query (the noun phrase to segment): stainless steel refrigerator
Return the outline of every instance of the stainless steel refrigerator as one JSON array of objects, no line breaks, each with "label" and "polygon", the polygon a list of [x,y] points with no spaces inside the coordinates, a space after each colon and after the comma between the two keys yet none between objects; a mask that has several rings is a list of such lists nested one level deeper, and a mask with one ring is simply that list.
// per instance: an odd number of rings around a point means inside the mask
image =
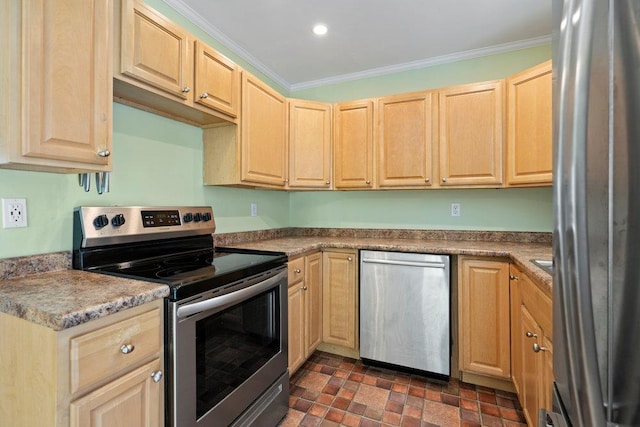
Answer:
[{"label": "stainless steel refrigerator", "polygon": [[[553,303],[554,341],[554,410],[562,415],[551,414],[555,425],[590,426],[640,426],[640,0],[553,0],[554,156],[554,261],[555,265]],[[542,423],[549,418],[541,416]]]}]

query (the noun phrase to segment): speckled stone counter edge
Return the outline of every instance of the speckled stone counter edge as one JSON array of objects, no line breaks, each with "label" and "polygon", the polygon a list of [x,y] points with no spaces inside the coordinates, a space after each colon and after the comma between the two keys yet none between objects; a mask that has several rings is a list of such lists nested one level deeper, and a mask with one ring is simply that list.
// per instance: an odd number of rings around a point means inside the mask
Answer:
[{"label": "speckled stone counter edge", "polygon": [[9,279],[39,273],[70,269],[72,264],[72,256],[71,252],[59,252],[29,256],[16,257],[12,258],[0,259],[0,280]]},{"label": "speckled stone counter edge", "polygon": [[334,237],[357,238],[406,239],[418,239],[444,241],[475,241],[498,242],[533,243],[552,244],[552,232],[522,232],[488,231],[448,230],[387,229],[321,228],[282,228],[276,229],[218,234],[214,234],[214,241],[216,246],[230,246],[234,244],[256,241],[292,237]]}]

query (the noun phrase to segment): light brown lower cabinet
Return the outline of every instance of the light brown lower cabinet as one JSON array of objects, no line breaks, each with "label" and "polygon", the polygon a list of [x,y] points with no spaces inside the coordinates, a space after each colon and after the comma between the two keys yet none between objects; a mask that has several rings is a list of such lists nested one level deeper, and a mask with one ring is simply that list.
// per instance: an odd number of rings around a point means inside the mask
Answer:
[{"label": "light brown lower cabinet", "polygon": [[338,346],[344,349],[358,350],[358,296],[357,281],[358,259],[357,251],[353,250],[331,250],[323,252],[323,325],[323,343]]},{"label": "light brown lower cabinet", "polygon": [[459,342],[461,371],[505,379],[511,378],[510,328],[509,273],[509,261],[486,258],[459,257],[459,315],[460,327]]},{"label": "light brown lower cabinet", "polygon": [[299,257],[289,261],[288,268],[289,279],[288,294],[288,365],[290,374],[294,373],[316,349],[322,340],[322,252]]},{"label": "light brown lower cabinet", "polygon": [[0,328],[3,332],[0,344],[0,424],[10,426],[70,426],[74,427],[113,426],[157,427],[162,424],[164,414],[163,341],[163,310],[162,299],[60,331],[55,330],[0,312]]},{"label": "light brown lower cabinet", "polygon": [[512,264],[510,272],[511,284],[512,289],[517,288],[517,298],[514,302],[518,307],[512,311],[512,325],[517,332],[512,335],[513,382],[516,386],[519,398],[527,423],[531,426],[538,426],[538,412],[540,408],[551,409],[553,376],[552,337],[552,312],[551,299],[536,286],[520,269]]}]

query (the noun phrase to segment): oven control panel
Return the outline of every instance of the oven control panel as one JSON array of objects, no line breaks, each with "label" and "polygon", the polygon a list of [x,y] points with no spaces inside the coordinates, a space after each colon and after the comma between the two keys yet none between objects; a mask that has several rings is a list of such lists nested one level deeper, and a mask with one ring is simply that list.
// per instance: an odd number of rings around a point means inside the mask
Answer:
[{"label": "oven control panel", "polygon": [[79,207],[74,210],[74,236],[77,232],[81,235],[82,247],[87,247],[140,240],[152,240],[194,235],[212,234],[215,230],[215,224],[212,208],[207,206],[200,206],[196,207]]}]

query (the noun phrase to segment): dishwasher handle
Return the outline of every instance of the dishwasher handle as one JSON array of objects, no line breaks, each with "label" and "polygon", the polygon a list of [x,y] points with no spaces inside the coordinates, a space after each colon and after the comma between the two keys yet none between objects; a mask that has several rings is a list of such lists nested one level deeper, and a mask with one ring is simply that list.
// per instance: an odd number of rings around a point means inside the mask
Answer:
[{"label": "dishwasher handle", "polygon": [[390,260],[378,259],[362,258],[362,263],[378,264],[393,265],[402,266],[419,267],[428,268],[445,269],[446,264],[441,262],[415,261],[406,261]]}]

